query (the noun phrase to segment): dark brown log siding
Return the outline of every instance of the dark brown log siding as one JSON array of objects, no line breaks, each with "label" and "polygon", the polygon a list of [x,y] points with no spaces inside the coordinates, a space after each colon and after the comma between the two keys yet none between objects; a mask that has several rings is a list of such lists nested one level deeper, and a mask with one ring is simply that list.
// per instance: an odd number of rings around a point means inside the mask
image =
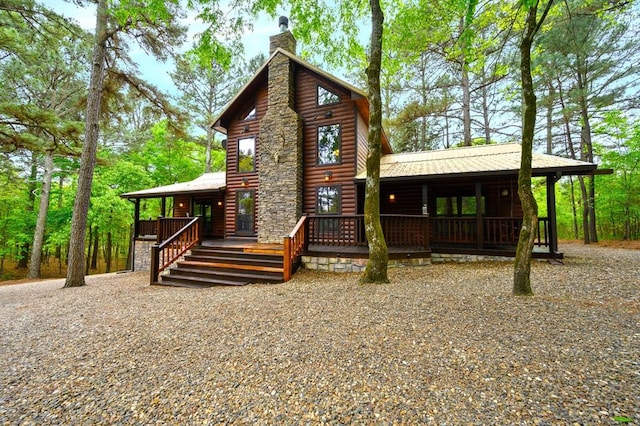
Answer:
[{"label": "dark brown log siding", "polygon": [[[191,208],[190,201],[191,203],[191,197],[187,195],[183,195],[181,196],[175,196],[173,202],[174,200],[173,213],[173,217],[186,217],[190,214]],[[179,206],[182,202],[183,206]]]},{"label": "dark brown log siding", "polygon": [[[356,214],[356,187],[353,179],[356,167],[356,127],[355,122],[357,114],[355,104],[350,98],[350,93],[308,70],[298,67],[296,71],[296,110],[302,116],[304,123],[304,190],[303,213],[315,213],[316,195],[317,186],[332,185],[341,185],[341,214]],[[317,147],[317,130],[320,125],[341,124],[341,163],[332,165],[317,165],[316,153]],[[318,83],[341,97],[341,103],[318,107],[316,96]],[[325,174],[328,170],[332,172],[332,177],[329,182],[325,182]]]},{"label": "dark brown log siding", "polygon": [[[517,178],[506,177],[502,179],[494,179],[486,181],[481,181],[482,189],[482,194],[485,198],[485,217],[522,217],[522,207],[517,194]],[[417,181],[404,181],[406,182],[381,183],[381,214],[404,214],[417,215],[422,214],[422,192],[423,182]],[[436,201],[437,197],[475,196],[475,181],[465,180],[448,181],[444,180],[427,182],[428,204],[428,209],[430,216],[436,216]],[[396,197],[392,203],[389,198],[392,193]]]},{"label": "dark brown log siding", "polygon": [[[267,107],[267,87],[265,86],[256,92],[255,104],[256,108],[256,118],[251,120],[241,121],[242,116],[248,112],[254,104],[253,102],[248,103],[241,108],[235,118],[231,121],[227,130],[227,156],[226,160],[227,174],[226,182],[227,186],[226,198],[224,203],[226,220],[225,221],[225,228],[227,237],[236,235],[236,191],[244,189],[256,189],[255,212],[259,203],[258,178],[257,170],[260,166],[258,162],[259,140],[260,121],[265,114]],[[246,137],[256,137],[256,142],[255,165],[256,171],[249,173],[238,173],[237,168],[237,150],[238,140]],[[245,177],[249,180],[246,187],[242,187],[242,181]]]},{"label": "dark brown log siding", "polygon": [[[381,214],[394,214],[417,215],[422,214],[422,184],[415,184],[393,185],[391,186],[382,184],[380,192],[380,208]],[[390,200],[390,195],[394,196],[395,200]]]},{"label": "dark brown log siding", "polygon": [[357,168],[355,172],[357,174],[361,170],[366,169],[366,161],[368,149],[368,127],[363,118],[356,111],[357,123]]}]

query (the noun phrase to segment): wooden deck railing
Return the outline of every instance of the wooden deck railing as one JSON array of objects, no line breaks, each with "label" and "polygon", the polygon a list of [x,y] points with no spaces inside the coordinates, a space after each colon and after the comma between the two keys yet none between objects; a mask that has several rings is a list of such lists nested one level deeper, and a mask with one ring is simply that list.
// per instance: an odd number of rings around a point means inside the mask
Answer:
[{"label": "wooden deck railing", "polygon": [[192,217],[164,217],[160,216],[157,220],[157,242],[161,243],[165,241],[174,235],[190,223],[196,218]]},{"label": "wooden deck railing", "polygon": [[549,219],[546,217],[539,217],[538,220],[537,237],[535,245],[540,246],[548,247],[550,245],[549,230]]},{"label": "wooden deck railing", "polygon": [[[431,243],[442,245],[477,245],[479,236],[482,242],[481,246],[516,246],[523,219],[507,217],[484,217],[479,220],[475,217],[435,217],[404,215],[381,215],[381,223],[388,247],[421,247],[428,250]],[[364,229],[364,215],[315,215],[308,217],[308,240],[310,245],[339,246],[366,246],[367,242]],[[540,218],[535,246],[549,246],[548,218]],[[478,229],[479,222],[482,227],[479,234]]]},{"label": "wooden deck railing", "polygon": [[[309,216],[308,221],[309,244],[316,245],[343,246],[367,246],[367,241],[365,232],[363,215],[319,215],[315,216]],[[391,247],[420,247],[427,248],[429,244],[428,223],[428,218],[424,216],[398,215],[381,215],[381,224],[387,245]]]},{"label": "wooden deck railing", "polygon": [[284,238],[283,271],[284,281],[289,281],[293,273],[301,252],[304,250],[307,242],[307,215],[302,216],[290,234]]},{"label": "wooden deck railing", "polygon": [[[201,241],[201,217],[179,219],[189,219],[185,225],[172,235],[158,244],[154,244],[151,248],[150,280],[152,285],[158,281],[159,274],[187,251]],[[163,218],[159,220],[159,229],[163,230],[166,232],[174,225],[178,223],[177,218]]]},{"label": "wooden deck railing", "polygon": [[138,236],[157,236],[157,228],[158,220],[138,220]]},{"label": "wooden deck railing", "polygon": [[[432,230],[432,242],[438,244],[476,244],[478,239],[477,217],[434,217],[430,219]],[[500,217],[483,217],[481,221],[482,225],[482,246],[516,246],[522,222],[522,218]],[[549,246],[548,218],[542,216],[538,221],[538,229],[535,242],[535,246]]]}]

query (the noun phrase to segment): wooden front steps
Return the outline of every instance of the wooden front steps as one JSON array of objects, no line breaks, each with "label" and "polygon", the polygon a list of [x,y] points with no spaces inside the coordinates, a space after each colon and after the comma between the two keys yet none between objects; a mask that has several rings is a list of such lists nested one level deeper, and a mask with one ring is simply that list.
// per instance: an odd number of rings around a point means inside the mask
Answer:
[{"label": "wooden front steps", "polygon": [[161,276],[159,284],[164,285],[187,287],[209,287],[219,285],[230,285],[239,286],[251,283],[280,283],[284,281],[283,268],[283,255],[282,246],[266,245],[262,247],[258,244],[208,246],[198,246],[193,248],[190,254],[185,255],[183,260],[178,261]]}]

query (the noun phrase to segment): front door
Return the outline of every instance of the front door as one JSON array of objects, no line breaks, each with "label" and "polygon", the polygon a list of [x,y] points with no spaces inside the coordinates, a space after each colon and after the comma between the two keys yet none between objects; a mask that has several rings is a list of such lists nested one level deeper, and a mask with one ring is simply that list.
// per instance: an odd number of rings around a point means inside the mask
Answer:
[{"label": "front door", "polygon": [[194,216],[202,216],[203,236],[206,237],[211,237],[213,233],[212,203],[212,200],[194,200]]},{"label": "front door", "polygon": [[240,235],[255,235],[254,221],[255,199],[255,194],[254,190],[239,190],[236,194],[236,232]]}]

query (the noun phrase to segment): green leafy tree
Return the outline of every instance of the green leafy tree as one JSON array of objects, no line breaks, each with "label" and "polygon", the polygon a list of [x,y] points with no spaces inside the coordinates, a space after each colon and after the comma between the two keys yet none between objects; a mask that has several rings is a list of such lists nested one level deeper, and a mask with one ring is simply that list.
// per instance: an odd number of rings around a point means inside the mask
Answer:
[{"label": "green leafy tree", "polygon": [[533,295],[530,279],[530,266],[533,247],[536,236],[538,213],[537,203],[532,192],[532,157],[536,118],[537,102],[533,84],[532,73],[531,54],[536,35],[540,30],[553,4],[553,0],[547,1],[538,17],[539,0],[531,0],[522,2],[527,12],[519,49],[520,53],[520,66],[523,104],[522,151],[520,167],[518,174],[518,194],[523,208],[523,221],[518,240],[514,265],[514,274],[513,295]]},{"label": "green leafy tree", "polygon": [[[80,65],[88,52],[85,39],[71,36],[68,30],[72,29],[80,35],[82,30],[70,24],[59,26],[60,17],[38,6],[32,13],[38,14],[38,26],[29,25],[17,19],[12,19],[22,30],[13,38],[18,47],[0,62],[0,80],[5,88],[0,95],[0,132],[3,152],[27,152],[31,159],[31,174],[27,212],[31,214],[39,197],[36,225],[25,228],[32,231],[31,238],[21,244],[20,265],[26,267],[29,247],[31,247],[28,277],[33,279],[39,277],[52,176],[54,156],[73,155],[82,131],[82,123],[77,120],[83,99],[85,83],[83,79],[84,68]],[[8,11],[0,8],[0,19],[9,20],[16,17],[19,11]],[[39,175],[38,170],[41,165],[44,169],[43,175]],[[21,36],[23,42],[17,43]]]},{"label": "green leafy tree", "polygon": [[382,148],[382,107],[380,81],[382,58],[383,28],[384,17],[379,0],[370,0],[372,28],[370,41],[369,64],[366,71],[368,93],[370,105],[367,163],[367,177],[365,187],[365,203],[364,210],[365,228],[369,249],[369,258],[363,275],[360,279],[360,283],[384,283],[389,282],[387,271],[388,263],[388,251],[380,221],[380,160]]},{"label": "green leafy tree", "polygon": [[[145,5],[127,2],[118,4],[110,4],[105,0],[98,0],[96,11],[96,22],[93,57],[85,118],[85,137],[78,179],[78,192],[74,205],[69,252],[69,262],[65,287],[76,287],[85,285],[84,274],[85,236],[98,143],[101,113],[109,53],[114,60],[120,60],[131,66],[131,61],[123,54],[128,35],[157,58],[164,59],[171,47],[181,40],[183,29],[176,23],[181,14],[175,4],[158,1],[151,2]],[[168,104],[156,89],[145,84],[132,73],[112,67],[108,70],[112,77],[126,82],[147,98],[154,101],[161,107],[169,112]]]},{"label": "green leafy tree", "polygon": [[[632,2],[621,2],[572,0],[564,2],[558,13],[551,17],[549,30],[542,34],[540,41],[544,48],[540,58],[541,78],[547,77],[545,83],[550,93],[548,103],[557,98],[560,102],[560,109],[569,153],[573,158],[595,162],[592,125],[598,122],[602,109],[627,105],[637,92],[638,76],[640,69],[633,27],[637,25],[637,14],[628,13]],[[585,178],[579,177],[583,210],[584,243],[598,242],[596,220],[595,197],[595,176]],[[549,128],[553,121],[549,118]]]},{"label": "green leafy tree", "polygon": [[602,141],[607,140],[608,142],[595,145],[595,151],[601,158],[603,167],[613,168],[614,174],[600,177],[602,187],[607,189],[598,193],[599,204],[603,207],[602,218],[608,225],[612,237],[627,240],[640,238],[640,122],[630,122],[618,109],[605,114],[604,119],[595,129],[595,133]]},{"label": "green leafy tree", "polygon": [[[193,51],[189,51],[177,59],[175,72],[171,74],[173,80],[180,92],[179,100],[182,108],[190,112],[191,120],[196,124],[198,131],[204,131],[206,135],[204,143],[206,149],[205,172],[212,172],[214,161],[212,151],[216,148],[219,152],[223,150],[219,141],[216,145],[214,130],[210,127],[216,115],[231,98],[233,94],[229,89],[234,88],[234,79],[228,71],[228,61],[203,64],[201,60]],[[236,45],[234,51],[240,50]]]}]

